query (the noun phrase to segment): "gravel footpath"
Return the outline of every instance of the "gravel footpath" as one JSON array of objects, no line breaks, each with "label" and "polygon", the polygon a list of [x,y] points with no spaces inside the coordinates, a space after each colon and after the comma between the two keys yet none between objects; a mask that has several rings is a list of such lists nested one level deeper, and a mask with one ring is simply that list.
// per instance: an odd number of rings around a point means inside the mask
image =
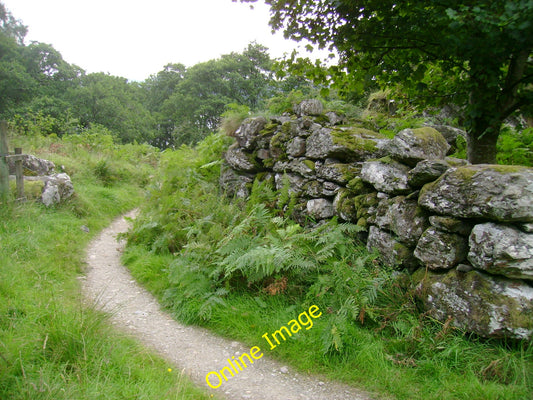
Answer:
[{"label": "gravel footpath", "polygon": [[[146,346],[154,350],[185,373],[197,384],[207,389],[218,397],[234,400],[241,399],[268,400],[371,400],[370,395],[347,385],[331,382],[318,376],[311,376],[294,371],[290,368],[268,358],[266,353],[234,376],[225,381],[216,389],[209,388],[206,382],[206,375],[212,371],[218,372],[228,365],[228,359],[234,356],[236,360],[243,353],[250,354],[250,348],[239,343],[219,337],[204,329],[183,325],[172,319],[166,312],[162,311],[156,299],[136,282],[119,260],[125,243],[116,241],[117,234],[128,231],[129,223],[122,217],[117,219],[97,237],[90,244],[87,251],[87,276],[82,278],[84,295],[90,301],[97,304],[98,308],[110,313],[112,323],[135,337]],[[213,387],[219,384],[216,374],[210,374],[210,381]],[[136,215],[132,212],[124,216],[132,218]]]}]

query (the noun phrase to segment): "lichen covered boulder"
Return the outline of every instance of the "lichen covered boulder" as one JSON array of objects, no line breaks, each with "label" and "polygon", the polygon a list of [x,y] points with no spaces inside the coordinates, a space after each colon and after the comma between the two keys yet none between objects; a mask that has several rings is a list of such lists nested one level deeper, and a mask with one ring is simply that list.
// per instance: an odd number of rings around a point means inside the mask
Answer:
[{"label": "lichen covered boulder", "polygon": [[392,231],[398,238],[402,242],[413,247],[417,244],[421,236],[429,225],[426,214],[418,204],[415,199],[410,199],[404,196],[400,196],[389,199],[384,199],[379,202],[376,213],[369,221],[384,230]]},{"label": "lichen covered boulder", "polygon": [[419,282],[416,292],[431,316],[443,322],[451,318],[454,326],[466,331],[475,333],[484,337],[522,339],[531,340],[533,336],[533,288],[524,282],[495,277],[474,270],[467,273],[463,273],[453,270],[445,274],[439,274],[428,271],[420,270],[413,278]]},{"label": "lichen covered boulder", "polygon": [[323,128],[316,131],[307,138],[306,149],[306,157],[313,159],[318,159],[335,158],[345,162],[361,161],[381,157],[384,153],[382,148],[382,144],[385,140],[383,136],[375,132],[362,128],[357,128],[353,127],[348,129],[340,128],[333,129],[327,128]]},{"label": "lichen covered boulder", "polygon": [[424,127],[415,129],[405,129],[400,132],[390,141],[386,147],[391,157],[401,162],[414,167],[419,162],[423,160],[444,159],[450,147],[446,140],[440,132],[430,127]]},{"label": "lichen covered boulder", "polygon": [[253,155],[245,152],[242,149],[235,145],[233,145],[226,151],[225,158],[228,164],[235,169],[241,171],[250,172],[259,171],[260,167],[257,162],[254,158]]},{"label": "lichen covered boulder", "polygon": [[423,234],[420,239],[414,252],[414,255],[428,267],[433,270],[438,270],[451,269],[466,259],[468,251],[467,240],[465,237],[456,234],[443,232],[430,226]]},{"label": "lichen covered boulder", "polygon": [[256,143],[257,139],[261,134],[261,132],[266,125],[268,121],[263,117],[258,117],[254,118],[249,118],[244,121],[236,132],[235,135],[237,142],[242,149],[248,150],[254,147]]},{"label": "lichen covered boulder", "polygon": [[397,267],[403,267],[411,269],[416,269],[419,265],[418,261],[413,255],[412,249],[399,241],[391,234],[374,226],[370,226],[367,242],[367,249],[370,251],[377,251],[382,261],[390,266]]},{"label": "lichen covered boulder", "polygon": [[475,268],[480,269],[492,274],[501,275],[512,278],[533,280],[533,234],[523,232],[515,227],[490,223],[476,225],[473,229],[469,239],[470,249],[468,257],[469,260]]},{"label": "lichen covered boulder", "polygon": [[330,218],[334,216],[335,212],[333,204],[330,200],[322,198],[317,199],[312,199],[307,202],[307,212],[309,216],[317,220],[320,220]]},{"label": "lichen covered boulder", "polygon": [[438,214],[462,218],[484,218],[495,221],[506,222],[533,222],[533,168],[514,166],[486,165],[468,165],[449,170],[438,180],[423,187],[420,194],[419,201],[420,205]]},{"label": "lichen covered boulder", "polygon": [[41,196],[41,200],[45,206],[50,206],[57,204],[70,198],[74,193],[74,187],[69,176],[65,173],[59,173],[61,174],[56,174],[46,177],[45,183],[43,189]]},{"label": "lichen covered boulder", "polygon": [[408,193],[411,189],[408,183],[408,177],[409,167],[387,158],[374,161],[370,161],[363,163],[361,174],[363,181],[373,186],[379,191],[390,194],[401,194]]}]

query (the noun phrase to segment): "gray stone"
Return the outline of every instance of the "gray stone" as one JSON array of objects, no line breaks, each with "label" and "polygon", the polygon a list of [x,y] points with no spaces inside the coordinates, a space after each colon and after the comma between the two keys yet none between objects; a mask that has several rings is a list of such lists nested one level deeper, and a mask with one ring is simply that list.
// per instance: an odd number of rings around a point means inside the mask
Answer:
[{"label": "gray stone", "polygon": [[430,269],[434,270],[451,269],[466,259],[468,251],[467,239],[459,235],[442,232],[430,226],[422,235],[414,252],[415,257],[417,258]]},{"label": "gray stone", "polygon": [[470,165],[449,170],[435,182],[427,184],[422,188],[419,199],[419,204],[438,214],[462,218],[483,218],[503,222],[533,222],[533,168],[514,166],[488,165]]},{"label": "gray stone", "polygon": [[430,224],[436,228],[442,231],[450,233],[456,233],[463,236],[469,236],[473,228],[473,224],[464,220],[462,220],[450,217],[438,216],[430,216],[429,219]]},{"label": "gray stone", "polygon": [[440,132],[447,142],[451,147],[451,150],[455,149],[457,145],[457,138],[462,137],[466,140],[467,135],[465,131],[451,126],[445,125],[429,125],[433,128]]},{"label": "gray stone", "polygon": [[278,172],[275,176],[275,182],[276,190],[281,190],[286,183],[289,187],[289,193],[296,195],[300,195],[304,190],[305,185],[310,181],[297,174],[287,173],[282,174]]},{"label": "gray stone", "polygon": [[221,175],[219,179],[219,183],[221,187],[229,197],[246,198],[250,195],[250,187],[253,181],[253,177],[245,174],[239,174],[231,168],[226,165],[222,165],[221,170]]},{"label": "gray stone", "polygon": [[257,163],[254,159],[253,155],[245,152],[236,145],[238,144],[233,144],[227,151],[225,155],[225,159],[231,167],[237,170],[247,172],[253,172],[259,170],[259,167]]},{"label": "gray stone", "polygon": [[533,280],[533,234],[525,233],[511,226],[500,225],[493,223],[486,223],[475,226],[470,236],[470,251],[468,255],[469,260],[475,268],[483,270],[491,274],[502,275],[511,278],[526,279]]},{"label": "gray stone", "polygon": [[383,143],[387,141],[380,134],[361,128],[339,128],[331,129],[326,127],[314,132],[307,138],[306,149],[306,157],[313,159],[335,158],[344,161],[350,162],[367,160],[373,158],[378,158],[384,156]]},{"label": "gray stone", "polygon": [[315,164],[313,161],[301,158],[303,159],[297,159],[290,161],[287,168],[288,170],[299,174],[307,178],[312,178],[316,176],[315,169]]},{"label": "gray stone", "polygon": [[446,161],[442,160],[423,160],[418,163],[415,168],[410,171],[408,175],[408,179],[409,185],[416,188],[420,188],[427,183],[435,181],[437,179],[447,171],[450,167]]},{"label": "gray stone", "polygon": [[257,158],[261,160],[266,160],[271,158],[271,155],[269,151],[265,149],[259,149],[257,152]]},{"label": "gray stone", "polygon": [[323,182],[323,189],[322,194],[327,197],[334,196],[337,194],[341,187],[335,183],[326,181],[327,182]]},{"label": "gray stone", "polygon": [[321,198],[322,199],[312,199],[307,202],[307,212],[309,216],[318,220],[330,218],[334,216],[335,214],[333,203],[329,200]]},{"label": "gray stone", "polygon": [[330,111],[325,114],[329,121],[329,124],[333,126],[336,125],[342,124],[346,122],[346,118],[343,116],[337,114],[337,113]]},{"label": "gray stone", "polygon": [[444,159],[450,147],[443,136],[435,129],[428,127],[413,129],[404,129],[395,136],[393,140],[388,143],[387,148],[391,157],[413,167],[420,161],[428,159]]},{"label": "gray stone", "polygon": [[361,168],[354,164],[334,163],[317,164],[317,168],[316,171],[318,177],[329,181],[333,181],[344,185],[361,173]]},{"label": "gray stone", "polygon": [[412,247],[416,246],[421,236],[429,225],[426,214],[414,199],[408,199],[404,196],[394,197],[395,198],[381,200],[377,208],[376,215],[369,220],[370,223],[373,223],[383,230],[392,231],[398,237],[399,241]]},{"label": "gray stone", "polygon": [[533,223],[526,223],[522,224],[518,224],[519,229],[520,229],[524,232],[529,233],[533,233]]},{"label": "gray stone", "polygon": [[[23,173],[26,176],[49,176],[53,174],[55,168],[55,164],[51,161],[39,158],[32,155],[22,155],[22,159]],[[15,161],[8,158],[8,162],[9,172],[11,175],[15,175]]]},{"label": "gray stone", "polygon": [[370,161],[363,163],[361,174],[362,179],[376,188],[376,190],[390,194],[400,194],[407,193],[412,190],[408,184],[408,177],[409,167],[392,160],[378,160],[376,161]]},{"label": "gray stone", "polygon": [[55,174],[48,177],[45,182],[41,196],[41,200],[45,206],[50,206],[61,202],[66,200],[71,197],[74,193],[74,188],[70,178],[66,173],[61,173],[59,174]]},{"label": "gray stone", "polygon": [[287,147],[287,152],[290,156],[295,157],[300,157],[304,155],[305,153],[306,147],[306,143],[305,139],[300,137],[297,137],[288,142]]},{"label": "gray stone", "polygon": [[399,266],[411,269],[418,267],[419,263],[413,255],[411,249],[397,240],[393,235],[374,226],[370,226],[367,242],[367,250],[372,251],[377,250],[382,261],[391,266]]},{"label": "gray stone", "polygon": [[416,291],[418,296],[423,302],[432,317],[444,322],[451,318],[453,325],[463,330],[475,333],[484,337],[522,339],[531,340],[533,336],[533,288],[522,281],[515,281],[491,276],[475,270],[467,273],[461,273],[453,270],[445,274],[438,274],[421,270],[413,277],[420,282]]},{"label": "gray stone", "polygon": [[244,121],[236,132],[235,137],[240,147],[246,150],[249,150],[253,148],[255,144],[257,139],[260,135],[261,130],[266,126],[267,120],[263,117],[257,117],[253,118],[249,118]]},{"label": "gray stone", "polygon": [[312,99],[310,100],[305,100],[298,104],[294,106],[294,111],[296,115],[301,116],[317,116],[322,114],[324,109],[323,105],[321,101],[316,99]]}]

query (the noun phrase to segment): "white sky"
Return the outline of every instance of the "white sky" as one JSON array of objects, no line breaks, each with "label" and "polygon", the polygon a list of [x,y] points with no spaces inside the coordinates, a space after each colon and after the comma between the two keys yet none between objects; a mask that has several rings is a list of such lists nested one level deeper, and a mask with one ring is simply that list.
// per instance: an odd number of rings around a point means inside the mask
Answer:
[{"label": "white sky", "polygon": [[233,52],[242,52],[252,40],[267,47],[272,58],[280,57],[298,47],[303,55],[312,57],[301,44],[284,39],[281,31],[273,35],[269,24],[269,8],[260,0],[251,11],[249,4],[235,3],[229,0],[0,0],[15,17],[29,28],[26,44],[33,40],[49,44],[59,51],[67,62],[77,65],[88,72],[104,72],[134,80],[141,81],[158,72],[168,63],[180,63],[190,66]]}]

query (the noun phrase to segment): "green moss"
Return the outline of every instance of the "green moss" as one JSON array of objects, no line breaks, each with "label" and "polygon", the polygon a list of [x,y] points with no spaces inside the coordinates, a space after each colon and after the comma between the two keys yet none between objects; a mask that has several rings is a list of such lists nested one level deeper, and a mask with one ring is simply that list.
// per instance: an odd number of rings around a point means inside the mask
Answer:
[{"label": "green moss", "polygon": [[446,140],[440,132],[433,128],[429,127],[422,127],[420,128],[412,129],[413,134],[420,140],[428,144],[438,143],[444,146],[448,145],[447,144]]},{"label": "green moss", "polygon": [[365,185],[363,180],[359,177],[355,177],[348,182],[347,187],[349,189],[354,193],[361,194],[363,194],[367,189]]},{"label": "green moss", "polygon": [[259,132],[260,135],[265,137],[273,135],[277,130],[279,126],[279,123],[278,123],[271,121],[270,122],[266,124],[264,128]]},{"label": "green moss", "polygon": [[312,160],[305,159],[303,162],[303,164],[313,171],[315,171],[316,167],[315,162],[311,161]]},{"label": "green moss", "polygon": [[356,152],[364,151],[367,152],[373,152],[377,150],[377,145],[375,139],[382,139],[384,136],[376,132],[364,128],[356,127],[352,127],[346,130],[336,129],[332,130],[331,134],[333,142],[334,143],[345,147]]}]

